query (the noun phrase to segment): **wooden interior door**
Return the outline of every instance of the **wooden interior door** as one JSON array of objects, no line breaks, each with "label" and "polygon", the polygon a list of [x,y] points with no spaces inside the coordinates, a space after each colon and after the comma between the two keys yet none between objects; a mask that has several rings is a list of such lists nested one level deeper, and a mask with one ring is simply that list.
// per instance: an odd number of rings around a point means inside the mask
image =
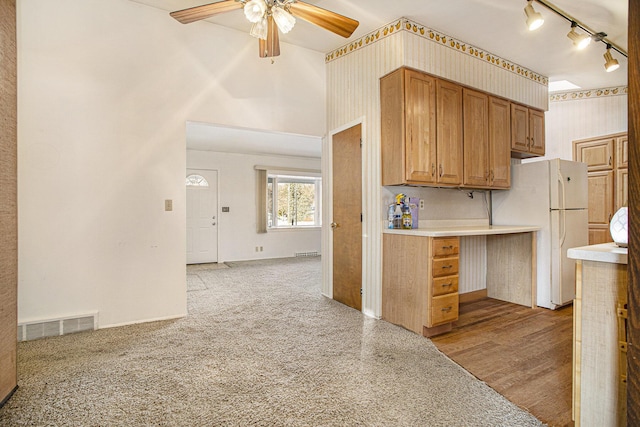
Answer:
[{"label": "wooden interior door", "polygon": [[332,142],[333,154],[332,158],[333,170],[333,220],[331,224],[333,231],[333,299],[358,310],[362,310],[362,203],[361,124],[333,135]]},{"label": "wooden interior door", "polygon": [[0,200],[2,204],[0,211],[0,408],[17,387],[17,296],[18,270],[17,217],[17,127],[16,34],[16,5],[14,0],[0,2],[0,50],[2,57],[0,64],[0,91],[2,98],[0,105],[0,116],[2,120],[0,126],[0,187]]}]

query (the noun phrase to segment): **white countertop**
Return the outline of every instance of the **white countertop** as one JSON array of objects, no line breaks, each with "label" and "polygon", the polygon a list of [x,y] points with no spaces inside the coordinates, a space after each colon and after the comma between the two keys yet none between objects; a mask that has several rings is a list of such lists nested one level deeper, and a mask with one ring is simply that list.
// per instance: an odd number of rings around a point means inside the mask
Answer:
[{"label": "white countertop", "polygon": [[421,236],[432,237],[463,236],[493,235],[500,234],[508,234],[532,232],[538,231],[542,228],[538,226],[516,226],[484,225],[477,225],[461,226],[456,226],[430,227],[414,229],[383,229],[383,233]]},{"label": "white countertop", "polygon": [[603,244],[593,245],[568,249],[567,256],[572,259],[602,262],[621,264],[627,264],[628,252],[628,248],[619,247],[614,243],[607,243]]}]

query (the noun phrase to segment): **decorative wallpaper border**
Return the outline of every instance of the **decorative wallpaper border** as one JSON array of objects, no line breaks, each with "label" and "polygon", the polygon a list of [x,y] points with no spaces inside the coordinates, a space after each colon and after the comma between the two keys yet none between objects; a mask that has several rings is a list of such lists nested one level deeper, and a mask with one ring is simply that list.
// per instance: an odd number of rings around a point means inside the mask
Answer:
[{"label": "decorative wallpaper border", "polygon": [[628,95],[628,85],[623,87],[617,87],[586,90],[569,92],[557,93],[550,95],[549,100],[551,102],[557,102],[568,101],[592,98],[599,98],[613,96]]},{"label": "decorative wallpaper border", "polygon": [[544,85],[548,87],[548,78],[531,70],[492,54],[486,51],[437,31],[429,28],[405,18],[404,17],[370,33],[365,36],[342,47],[326,54],[325,62],[328,63],[368,45],[378,41],[399,31],[407,31],[418,35],[423,38],[450,48],[476,57],[481,60],[485,60],[489,63],[507,70]]}]

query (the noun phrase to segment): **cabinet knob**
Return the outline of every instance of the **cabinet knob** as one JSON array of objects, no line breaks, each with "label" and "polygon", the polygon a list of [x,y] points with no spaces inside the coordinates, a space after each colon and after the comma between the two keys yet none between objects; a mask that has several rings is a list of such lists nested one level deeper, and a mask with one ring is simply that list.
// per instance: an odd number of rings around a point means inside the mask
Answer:
[{"label": "cabinet knob", "polygon": [[441,163],[439,166],[439,176],[442,177],[443,175],[443,168]]},{"label": "cabinet knob", "polygon": [[432,177],[435,176],[436,172],[435,164],[433,162],[432,164]]}]

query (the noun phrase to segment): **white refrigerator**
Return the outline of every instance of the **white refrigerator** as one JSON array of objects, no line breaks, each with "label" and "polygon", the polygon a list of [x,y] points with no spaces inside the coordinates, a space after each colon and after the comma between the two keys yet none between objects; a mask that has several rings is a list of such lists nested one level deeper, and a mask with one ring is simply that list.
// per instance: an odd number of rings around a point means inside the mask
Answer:
[{"label": "white refrigerator", "polygon": [[554,159],[513,165],[511,168],[512,178],[510,190],[492,191],[492,220],[494,225],[536,225],[542,228],[537,234],[537,306],[553,309],[571,302],[575,296],[575,261],[567,258],[567,249],[588,245],[588,195],[587,168],[585,163]]}]

